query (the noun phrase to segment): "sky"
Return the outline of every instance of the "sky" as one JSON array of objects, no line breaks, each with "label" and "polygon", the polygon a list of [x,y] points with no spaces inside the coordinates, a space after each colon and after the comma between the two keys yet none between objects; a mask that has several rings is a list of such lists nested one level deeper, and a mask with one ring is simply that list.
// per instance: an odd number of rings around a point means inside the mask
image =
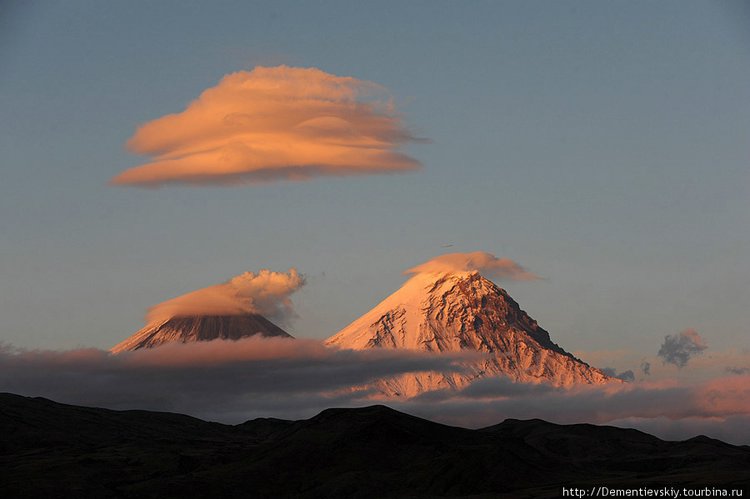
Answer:
[{"label": "sky", "polygon": [[[444,253],[483,251],[517,262],[540,279],[500,283],[565,349],[619,370],[636,369],[642,357],[655,357],[666,336],[695,330],[707,346],[702,357],[749,351],[750,291],[750,9],[740,1],[414,2],[242,2],[238,1],[26,2],[10,0],[0,9],[0,342],[28,349],[110,348],[140,328],[151,306],[248,272],[299,270],[306,284],[291,297],[296,315],[285,329],[298,338],[321,339],[335,333],[397,289],[408,278],[403,272]],[[338,78],[344,97],[362,81],[376,84],[378,100],[359,115],[362,125],[385,122],[388,133],[382,134],[392,171],[327,171],[304,165],[302,179],[281,175],[248,184],[133,185],[111,182],[125,171],[185,150],[160,142],[132,149],[141,126],[183,111],[205,91],[220,86],[227,75],[260,67],[313,68]]]}]

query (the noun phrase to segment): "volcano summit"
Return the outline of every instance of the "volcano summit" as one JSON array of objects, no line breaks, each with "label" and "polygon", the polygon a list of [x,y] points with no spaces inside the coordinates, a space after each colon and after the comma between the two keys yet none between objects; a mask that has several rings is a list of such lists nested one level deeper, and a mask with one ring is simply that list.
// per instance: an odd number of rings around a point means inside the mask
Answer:
[{"label": "volcano summit", "polygon": [[208,341],[217,339],[234,340],[256,335],[294,338],[260,314],[244,314],[242,315],[215,315],[174,317],[164,321],[154,322],[149,324],[127,339],[113,347],[110,351],[114,353],[156,347],[166,343],[177,342],[185,343],[200,341]]},{"label": "volcano summit", "polygon": [[327,340],[326,344],[344,349],[399,348],[432,352],[450,352],[473,351],[485,353],[487,358],[465,363],[464,372],[407,374],[377,382],[377,390],[388,396],[413,396],[425,391],[447,388],[460,388],[479,378],[505,376],[517,382],[546,382],[556,386],[569,386],[577,384],[599,384],[612,381],[619,382],[567,352],[551,340],[549,333],[519,307],[506,291],[474,271],[417,273],[398,290],[370,311]]}]

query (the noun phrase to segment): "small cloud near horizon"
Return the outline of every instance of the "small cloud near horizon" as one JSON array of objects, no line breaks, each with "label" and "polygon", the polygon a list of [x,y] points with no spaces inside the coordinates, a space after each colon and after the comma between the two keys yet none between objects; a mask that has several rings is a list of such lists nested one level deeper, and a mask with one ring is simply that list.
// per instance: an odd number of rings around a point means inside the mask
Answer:
[{"label": "small cloud near horizon", "polygon": [[528,271],[516,262],[508,258],[499,258],[490,253],[481,251],[466,253],[450,253],[439,256],[407,270],[403,274],[438,273],[465,272],[477,271],[486,276],[502,280],[524,281],[539,280],[539,276]]},{"label": "small cloud near horizon", "polygon": [[283,322],[294,316],[293,305],[289,296],[305,284],[305,278],[293,267],[286,272],[276,272],[264,269],[256,273],[246,272],[232,278],[226,282],[192,291],[150,307],[145,320],[148,324],[163,321],[175,317],[201,315],[239,315],[247,313],[257,313],[271,320]]},{"label": "small cloud near horizon", "polygon": [[616,369],[610,367],[606,367],[601,370],[608,376],[622,380],[626,382],[635,382],[635,375],[632,370],[628,370],[618,373]]},{"label": "small cloud near horizon", "polygon": [[662,358],[664,363],[672,364],[680,368],[684,367],[694,355],[700,354],[708,348],[706,342],[698,333],[695,329],[690,328],[674,335],[666,335],[663,343],[658,351],[657,355]]},{"label": "small cloud near horizon", "polygon": [[112,179],[111,184],[156,187],[171,184],[209,185],[234,185],[287,180],[306,180],[316,177],[404,172],[420,169],[421,163],[397,150],[401,145],[412,142],[425,142],[407,130],[384,88],[372,82],[330,74],[316,68],[282,67],[257,67],[250,71],[240,71],[226,75],[216,86],[207,89],[181,112],[166,115],[141,125],[127,143],[128,149],[135,153],[152,157],[150,161],[124,171]]}]

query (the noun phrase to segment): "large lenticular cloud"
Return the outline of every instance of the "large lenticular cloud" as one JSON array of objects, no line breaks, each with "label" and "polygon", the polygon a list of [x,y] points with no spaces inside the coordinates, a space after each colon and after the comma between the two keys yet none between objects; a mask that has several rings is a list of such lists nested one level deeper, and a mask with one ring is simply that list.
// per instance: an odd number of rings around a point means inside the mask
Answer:
[{"label": "large lenticular cloud", "polygon": [[238,315],[248,313],[258,313],[270,319],[282,322],[293,313],[292,305],[289,296],[305,284],[305,280],[294,267],[287,272],[276,272],[264,269],[257,273],[247,272],[234,277],[227,282],[196,290],[158,304],[150,308],[146,318],[147,323],[163,321],[175,317],[202,315]]},{"label": "large lenticular cloud", "polygon": [[528,271],[514,261],[508,258],[499,258],[490,253],[479,251],[468,253],[450,253],[439,256],[405,271],[405,274],[436,273],[443,273],[477,271],[485,275],[496,279],[521,281],[528,280],[538,280],[538,276]]},{"label": "large lenticular cloud", "polygon": [[277,67],[257,67],[251,71],[241,71],[227,75],[215,86],[206,90],[182,112],[164,116],[140,126],[128,143],[129,149],[136,153],[151,156],[151,161],[120,173],[111,182],[115,184],[153,187],[171,183],[196,184],[237,184],[284,180],[302,180],[323,175],[344,175],[401,172],[419,168],[421,163],[396,150],[400,145],[417,140],[403,125],[390,100],[382,96],[384,90],[376,84],[350,77],[341,77],[313,68]]}]

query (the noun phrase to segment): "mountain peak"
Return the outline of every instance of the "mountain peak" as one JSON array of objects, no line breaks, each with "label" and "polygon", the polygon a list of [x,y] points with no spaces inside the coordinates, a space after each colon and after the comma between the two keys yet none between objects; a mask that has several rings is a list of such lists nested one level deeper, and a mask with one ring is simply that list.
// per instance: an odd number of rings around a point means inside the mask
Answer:
[{"label": "mountain peak", "polygon": [[234,340],[256,335],[292,338],[292,336],[260,314],[247,313],[238,315],[201,315],[173,317],[165,320],[150,323],[130,337],[112,348],[112,353],[156,347],[166,343],[177,342],[185,343],[200,341],[208,341],[217,339]]},{"label": "mountain peak", "polygon": [[371,310],[326,341],[328,345],[351,349],[386,348],[399,348],[435,352],[477,351],[490,354],[490,358],[467,366],[469,372],[462,374],[423,373],[403,376],[398,380],[388,380],[383,391],[389,394],[412,395],[432,389],[463,386],[475,379],[488,376],[505,375],[517,381],[534,382],[547,381],[560,387],[580,383],[602,383],[612,380],[607,375],[573,356],[551,340],[549,333],[538,325],[505,290],[475,271],[425,272],[414,275],[402,287]]}]

